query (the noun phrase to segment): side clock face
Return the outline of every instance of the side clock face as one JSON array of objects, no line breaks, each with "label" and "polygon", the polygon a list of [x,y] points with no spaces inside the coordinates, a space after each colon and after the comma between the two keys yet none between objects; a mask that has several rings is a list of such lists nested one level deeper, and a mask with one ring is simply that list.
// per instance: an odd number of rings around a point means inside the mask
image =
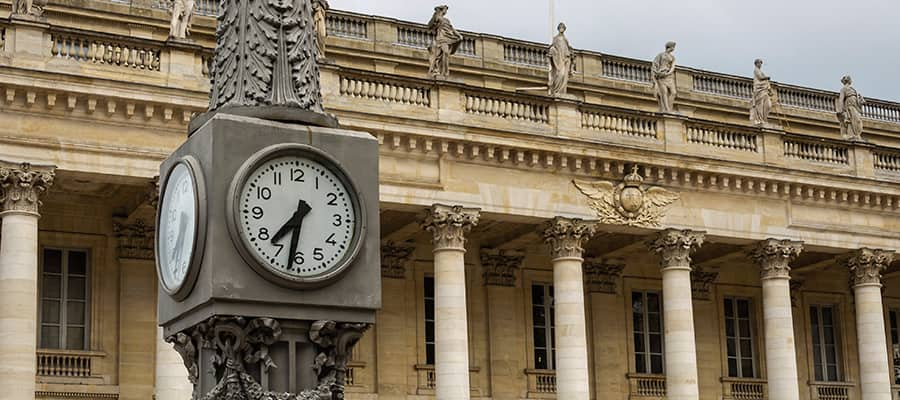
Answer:
[{"label": "side clock face", "polygon": [[200,222],[202,212],[199,208],[198,184],[192,164],[186,159],[177,163],[170,171],[164,183],[157,219],[156,252],[158,275],[164,290],[175,298],[183,298],[190,289],[190,280],[194,268]]},{"label": "side clock face", "polygon": [[262,268],[263,275],[277,283],[299,286],[321,284],[341,272],[356,255],[362,234],[360,201],[351,181],[335,161],[311,147],[300,145],[283,145],[280,149],[262,151],[260,156],[251,159],[234,185],[233,212],[233,226],[243,246],[243,253],[251,256],[251,265]]}]

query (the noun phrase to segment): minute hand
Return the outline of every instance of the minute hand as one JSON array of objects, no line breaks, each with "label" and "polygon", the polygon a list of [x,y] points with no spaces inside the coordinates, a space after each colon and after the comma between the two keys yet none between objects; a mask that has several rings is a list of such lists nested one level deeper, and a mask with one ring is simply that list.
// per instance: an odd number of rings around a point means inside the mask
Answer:
[{"label": "minute hand", "polygon": [[288,269],[290,270],[293,266],[294,256],[298,242],[303,220],[307,214],[311,211],[311,207],[303,200],[299,200],[297,209],[292,216],[276,233],[272,238],[270,242],[274,244],[282,238],[289,232],[291,232],[290,250],[288,254]]}]

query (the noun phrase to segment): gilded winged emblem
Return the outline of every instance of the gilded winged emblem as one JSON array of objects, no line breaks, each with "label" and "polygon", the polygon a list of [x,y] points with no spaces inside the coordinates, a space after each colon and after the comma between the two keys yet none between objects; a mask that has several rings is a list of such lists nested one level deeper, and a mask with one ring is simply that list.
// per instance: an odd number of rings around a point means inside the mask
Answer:
[{"label": "gilded winged emblem", "polygon": [[591,199],[590,204],[597,214],[602,223],[619,225],[660,227],[660,221],[668,207],[679,198],[678,194],[660,187],[652,187],[643,185],[643,178],[638,172],[636,165],[629,174],[625,177],[621,183],[602,181],[573,180],[574,185],[585,195]]}]

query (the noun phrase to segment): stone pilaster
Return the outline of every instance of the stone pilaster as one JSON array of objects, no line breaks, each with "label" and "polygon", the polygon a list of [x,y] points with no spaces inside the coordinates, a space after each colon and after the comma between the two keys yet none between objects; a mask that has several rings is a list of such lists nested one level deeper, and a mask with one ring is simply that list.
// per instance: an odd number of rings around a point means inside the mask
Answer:
[{"label": "stone pilaster", "polygon": [[768,396],[772,399],[799,398],[798,374],[793,323],[790,272],[790,263],[802,252],[802,242],[786,240],[767,239],[757,243],[749,249],[748,255],[760,269],[760,277],[762,282],[765,343],[768,371]]},{"label": "stone pilaster", "polygon": [[667,229],[653,236],[648,243],[648,247],[659,255],[661,259],[660,266],[662,271],[664,324],[666,328],[665,343],[665,362],[667,398],[673,400],[698,400],[699,394],[697,360],[694,325],[691,282],[691,254],[703,244],[705,233],[687,230]]},{"label": "stone pilaster", "polygon": [[554,297],[557,389],[557,397],[561,399],[584,400],[590,399],[590,390],[588,368],[583,278],[582,264],[584,251],[583,246],[597,231],[597,223],[574,219],[556,217],[545,225],[543,231],[544,240],[549,246],[553,266],[555,299]]},{"label": "stone pilaster", "polygon": [[886,350],[887,346],[886,341],[881,286],[881,274],[893,260],[893,251],[862,248],[845,257],[842,261],[849,270],[851,286],[855,296],[856,320],[860,369],[860,384],[863,400],[892,400],[891,387],[891,372]]},{"label": "stone pilaster", "polygon": [[480,256],[483,273],[483,278],[485,286],[500,286],[515,287],[522,262],[524,258],[524,252],[515,250],[482,249]]},{"label": "stone pilaster", "polygon": [[597,293],[616,294],[620,294],[621,283],[621,279],[625,266],[624,260],[618,259],[610,259],[597,257],[586,259],[584,263],[584,270],[585,279],[589,292]]},{"label": "stone pilaster", "polygon": [[15,164],[0,164],[0,217],[3,221],[0,236],[0,391],[5,399],[34,399],[36,366],[36,332],[38,265],[38,226],[40,198],[53,183],[55,175],[54,168],[33,166],[27,163]]},{"label": "stone pilaster", "polygon": [[460,206],[449,206],[437,204],[427,209],[422,225],[425,229],[433,234],[434,252],[435,310],[435,372],[436,376],[435,389],[436,398],[450,400],[469,399],[470,393],[469,372],[468,336],[465,271],[464,257],[466,240],[465,236],[479,221],[479,210]]},{"label": "stone pilaster", "polygon": [[405,279],[406,275],[406,267],[415,249],[414,245],[407,243],[396,243],[392,241],[387,241],[382,244],[381,249],[381,268],[382,276],[386,278],[397,279]]}]

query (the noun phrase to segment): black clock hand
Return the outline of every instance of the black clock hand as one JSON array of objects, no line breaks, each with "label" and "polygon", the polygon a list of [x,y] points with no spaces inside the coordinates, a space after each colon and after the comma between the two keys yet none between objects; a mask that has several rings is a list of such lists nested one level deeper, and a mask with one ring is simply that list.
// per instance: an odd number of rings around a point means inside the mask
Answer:
[{"label": "black clock hand", "polygon": [[286,235],[289,231],[292,233],[290,247],[288,255],[288,269],[292,268],[297,245],[299,240],[299,234],[302,227],[303,218],[311,211],[311,207],[303,200],[299,200],[298,203],[297,209],[290,218],[276,233],[272,238],[270,242],[274,244]]},{"label": "black clock hand", "polygon": [[170,262],[174,262],[175,258],[181,253],[181,249],[183,246],[183,238],[186,227],[188,217],[185,212],[181,212],[181,217],[179,220],[179,226],[178,233],[176,238],[175,247],[170,257]]}]

